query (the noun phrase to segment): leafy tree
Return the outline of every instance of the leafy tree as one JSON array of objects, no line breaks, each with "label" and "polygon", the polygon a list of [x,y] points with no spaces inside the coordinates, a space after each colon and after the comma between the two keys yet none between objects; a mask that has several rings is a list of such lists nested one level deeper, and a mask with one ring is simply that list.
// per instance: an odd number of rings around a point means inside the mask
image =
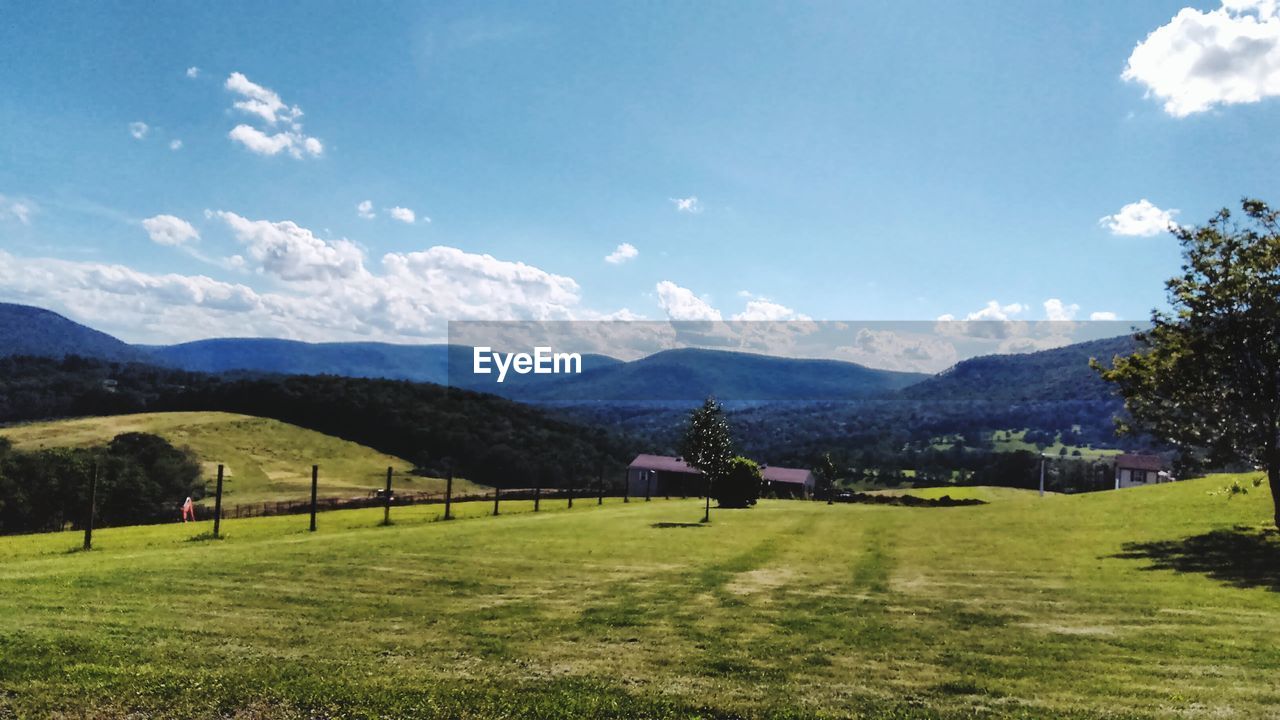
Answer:
[{"label": "leafy tree", "polygon": [[840,471],[836,466],[829,453],[824,453],[814,468],[814,472],[818,481],[818,496],[830,500],[834,497],[836,485],[840,475]]},{"label": "leafy tree", "polygon": [[1116,357],[1109,369],[1094,361],[1095,370],[1119,388],[1131,421],[1121,423],[1121,432],[1147,431],[1182,448],[1184,453],[1216,464],[1244,460],[1266,468],[1275,507],[1275,523],[1280,527],[1280,229],[1279,214],[1260,200],[1244,199],[1242,223],[1225,208],[1204,225],[1172,229],[1184,250],[1182,273],[1165,282],[1171,312],[1152,311],[1152,329],[1138,334],[1139,350],[1129,357]]},{"label": "leafy tree", "polygon": [[758,464],[747,458],[738,456],[731,459],[726,475],[713,485],[712,494],[720,507],[731,508],[745,508],[754,505],[759,498],[762,481],[762,474]]},{"label": "leafy tree", "polygon": [[685,462],[703,473],[714,488],[718,482],[729,474],[734,456],[732,440],[722,406],[710,396],[701,407],[691,413],[684,435],[678,448]]}]

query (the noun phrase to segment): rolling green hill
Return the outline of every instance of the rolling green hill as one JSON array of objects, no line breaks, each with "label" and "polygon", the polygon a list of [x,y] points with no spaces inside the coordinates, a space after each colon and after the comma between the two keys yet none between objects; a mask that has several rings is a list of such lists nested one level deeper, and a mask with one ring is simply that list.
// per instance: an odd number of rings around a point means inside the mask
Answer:
[{"label": "rolling green hill", "polygon": [[1272,718],[1280,700],[1280,537],[1259,531],[1271,512],[1265,486],[1231,499],[1216,493],[1230,478],[1214,478],[1071,497],[991,492],[989,505],[941,509],[767,501],[748,511],[714,511],[711,525],[700,525],[701,506],[695,500],[545,506],[537,516],[514,502],[495,518],[478,502],[458,510],[474,519],[439,523],[439,506],[395,508],[392,527],[380,527],[378,509],[325,513],[315,534],[305,532],[305,517],[230,520],[223,541],[191,542],[207,523],[101,530],[91,553],[71,552],[80,539],[71,533],[0,538],[0,717],[302,718],[306,717],[879,718]]},{"label": "rolling green hill", "polygon": [[[218,463],[224,464],[224,502],[230,505],[282,500],[299,500],[310,496],[310,465],[320,465],[320,495],[326,497],[362,496],[385,483],[385,468],[395,467],[395,486],[403,491],[444,491],[444,480],[410,475],[411,464],[399,458],[374,451],[367,447],[275,420],[221,412],[148,413],[33,423],[0,429],[0,436],[10,439],[18,449],[32,450],[48,447],[84,447],[103,444],[123,432],[144,432],[159,435],[178,447],[189,447],[201,462],[211,493]],[[455,480],[455,491],[464,493],[477,487],[460,479]]]}]

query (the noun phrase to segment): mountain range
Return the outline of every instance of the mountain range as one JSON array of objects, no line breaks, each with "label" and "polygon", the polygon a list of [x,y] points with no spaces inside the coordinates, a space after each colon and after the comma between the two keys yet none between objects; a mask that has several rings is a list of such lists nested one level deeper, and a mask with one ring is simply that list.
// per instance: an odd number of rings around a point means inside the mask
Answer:
[{"label": "mountain range", "polygon": [[221,338],[164,346],[131,345],[48,310],[22,305],[0,303],[0,356],[23,355],[58,357],[73,355],[117,362],[139,362],[184,370],[216,373],[237,372],[382,378],[461,386],[533,403],[655,403],[688,404],[713,394],[726,401],[849,401],[896,394],[908,400],[1026,402],[1112,397],[1111,391],[1088,366],[1089,357],[1108,358],[1133,352],[1133,339],[1127,336],[1087,342],[1029,354],[983,356],[966,360],[935,376],[869,368],[852,362],[777,357],[737,352],[689,348],[663,351],[627,363],[604,355],[583,355],[581,375],[509,375],[504,383],[496,383],[496,375],[479,376],[456,369],[472,365],[471,348],[449,345],[402,345],[372,342],[310,343],[283,339]]}]

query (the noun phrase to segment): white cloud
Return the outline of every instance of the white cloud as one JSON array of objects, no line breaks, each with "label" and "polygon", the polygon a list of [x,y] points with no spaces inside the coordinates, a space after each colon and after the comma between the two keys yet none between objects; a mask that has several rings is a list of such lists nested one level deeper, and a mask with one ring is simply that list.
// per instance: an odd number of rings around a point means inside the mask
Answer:
[{"label": "white cloud", "polygon": [[1065,304],[1059,299],[1055,298],[1051,298],[1043,302],[1043,305],[1047,319],[1052,322],[1068,322],[1073,321],[1080,308],[1078,304]]},{"label": "white cloud", "polygon": [[223,220],[231,229],[237,240],[247,248],[249,258],[257,263],[259,270],[288,281],[319,281],[351,278],[363,272],[364,253],[357,245],[345,239],[330,242],[317,237],[309,230],[289,221],[249,220],[232,212],[218,211],[212,215]]},{"label": "white cloud", "polygon": [[176,151],[181,149],[183,146],[183,141],[179,139],[174,139],[170,141],[169,146],[170,150]]},{"label": "white cloud", "polygon": [[372,219],[376,217],[376,213],[373,209],[373,204],[371,200],[366,200],[359,203],[356,207],[358,216],[364,219]]},{"label": "white cloud", "polygon": [[1133,49],[1122,77],[1145,86],[1148,95],[1164,101],[1163,109],[1171,116],[1182,117],[1208,110],[1216,106],[1255,102],[1280,94],[1280,17],[1275,0],[1224,0],[1221,7],[1206,12],[1185,6],[1166,24],[1156,29]]},{"label": "white cloud", "polygon": [[679,321],[718,321],[722,319],[720,312],[711,306],[688,289],[677,285],[673,282],[664,280],[656,284],[659,304],[669,319]]},{"label": "white cloud", "polygon": [[781,304],[762,298],[757,297],[748,301],[743,312],[738,313],[732,316],[733,321],[785,321],[796,320],[807,321],[812,319]]},{"label": "white cloud", "polygon": [[279,337],[312,340],[374,339],[403,342],[443,341],[448,320],[570,320],[597,315],[579,308],[579,287],[573,279],[521,263],[439,246],[417,252],[385,254],[377,264],[367,265],[361,249],[346,240],[326,241],[294,223],[248,220],[234,213],[209,211],[207,216],[225,221],[246,251],[217,263],[272,277],[270,291],[201,276],[144,273],[124,266],[43,258],[20,258],[0,251],[0,298],[54,308],[109,332],[123,333],[135,341],[174,342],[221,335]]},{"label": "white cloud", "polygon": [[1179,213],[1178,209],[1162,210],[1144,197],[1137,202],[1124,205],[1117,213],[1099,218],[1099,224],[1106,228],[1115,236],[1149,237],[1168,232],[1174,225],[1173,217]]},{"label": "white cloud", "polygon": [[30,201],[14,198],[10,198],[0,193],[0,219],[6,219],[11,218],[16,220],[25,225],[30,225],[31,216],[36,210],[35,204]]},{"label": "white cloud", "polygon": [[[254,153],[271,156],[286,152],[296,160],[307,156],[318,157],[324,153],[324,144],[317,138],[306,135],[298,119],[304,114],[298,106],[290,106],[283,102],[276,92],[250,81],[243,73],[233,72],[224,83],[224,88],[242,97],[232,103],[234,108],[255,116],[271,127],[271,131],[264,131],[247,124],[239,124],[228,133],[229,138],[241,144]],[[285,126],[281,129],[276,129],[277,124]]]},{"label": "white cloud", "polygon": [[413,210],[405,207],[396,206],[387,209],[388,214],[394,219],[407,224],[413,224],[416,220],[416,215]]},{"label": "white cloud", "polygon": [[282,120],[293,121],[304,113],[296,106],[287,106],[276,92],[250,81],[243,73],[232,72],[223,85],[228,90],[239,95],[244,99],[233,102],[234,107],[247,113],[257,115],[270,124],[275,124]]},{"label": "white cloud", "polygon": [[702,206],[697,196],[691,196],[684,198],[668,198],[674,204],[675,208],[678,212],[693,213],[698,213],[702,211]]},{"label": "white cloud", "polygon": [[618,245],[616,249],[603,259],[610,264],[622,264],[637,257],[639,253],[637,249],[629,243],[624,242]]},{"label": "white cloud", "polygon": [[145,122],[137,121],[128,124],[129,131],[133,138],[140,140],[144,139],[148,135],[150,128]]},{"label": "white cloud", "polygon": [[1090,314],[1089,319],[1092,321],[1114,321],[1119,319],[1115,312],[1107,311],[1095,311]]},{"label": "white cloud", "polygon": [[918,372],[938,372],[954,364],[958,358],[957,350],[951,342],[935,336],[893,331],[862,328],[856,334],[851,345],[836,347],[836,353],[846,359],[876,368]]},{"label": "white cloud", "polygon": [[197,78],[200,73],[200,68],[195,66],[191,66],[186,69],[185,73],[187,78]]},{"label": "white cloud", "polygon": [[945,314],[937,318],[936,331],[942,335],[955,337],[966,336],[975,338],[1000,339],[1025,334],[1025,322],[1013,319],[1027,310],[1023,304],[1017,303],[1003,305],[995,300],[990,300],[983,308],[969,313],[961,320],[950,314]]},{"label": "white cloud", "polygon": [[161,214],[143,220],[142,224],[152,241],[160,245],[173,246],[182,246],[189,242],[200,238],[198,231],[188,222],[175,216],[166,214]]},{"label": "white cloud", "polygon": [[323,146],[313,138],[303,138],[295,132],[281,132],[269,135],[249,125],[241,124],[232,129],[228,135],[231,139],[240,143],[253,152],[263,155],[273,156],[285,150],[290,156],[301,159],[304,153],[319,157],[323,151]]}]

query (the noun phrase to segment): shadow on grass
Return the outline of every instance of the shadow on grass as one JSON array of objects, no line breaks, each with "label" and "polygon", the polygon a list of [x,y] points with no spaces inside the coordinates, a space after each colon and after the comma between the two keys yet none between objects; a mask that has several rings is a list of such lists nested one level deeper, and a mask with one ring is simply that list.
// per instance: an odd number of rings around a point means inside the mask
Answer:
[{"label": "shadow on grass", "polygon": [[705,526],[701,523],[679,522],[659,522],[651,524],[651,527],[659,529],[670,528],[699,528]]},{"label": "shadow on grass", "polygon": [[1201,574],[1239,588],[1264,588],[1280,593],[1280,536],[1275,531],[1237,526],[1230,530],[1220,530],[1176,540],[1125,543],[1122,551],[1113,558],[1150,561],[1149,570],[1172,570],[1177,572]]}]

